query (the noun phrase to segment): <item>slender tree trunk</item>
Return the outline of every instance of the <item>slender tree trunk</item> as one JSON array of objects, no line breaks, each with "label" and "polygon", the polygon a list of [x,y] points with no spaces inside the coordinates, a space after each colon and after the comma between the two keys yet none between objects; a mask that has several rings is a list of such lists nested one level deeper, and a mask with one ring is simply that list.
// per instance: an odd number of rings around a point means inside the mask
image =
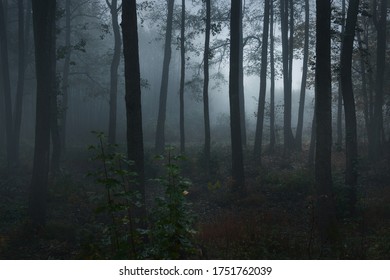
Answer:
[{"label": "slender tree trunk", "polygon": [[244,82],[244,77],[243,56],[244,47],[243,40],[243,8],[241,4],[240,11],[240,37],[239,58],[239,87],[240,109],[241,130],[242,139],[242,143],[245,148],[247,144],[246,122],[245,109],[245,103]]},{"label": "slender tree trunk", "polygon": [[269,23],[269,0],[264,0],[264,13],[263,30],[262,39],[261,62],[260,85],[258,105],[257,120],[255,139],[254,150],[254,156],[259,163],[261,163],[262,144],[263,132],[265,104],[266,92],[267,70],[268,66],[267,64],[268,58],[267,54],[268,48]]},{"label": "slender tree trunk", "polygon": [[[341,87],[341,81],[339,77],[338,103],[337,116],[337,135],[336,146],[337,150],[341,150],[342,148],[342,144],[343,136],[342,127],[343,99]],[[344,36],[345,32],[345,20],[346,8],[346,4],[345,0],[342,0],[342,13],[341,32],[341,36]],[[343,43],[343,38],[342,41]]]},{"label": "slender tree trunk", "polygon": [[137,23],[136,0],[123,0],[122,19],[123,50],[124,52],[125,74],[125,82],[126,94],[125,98],[126,104],[127,128],[127,141],[128,159],[134,161],[134,170],[138,175],[138,182],[136,189],[141,195],[142,199],[141,200],[142,205],[141,208],[136,209],[136,214],[141,220],[141,226],[146,215],[145,203],[144,170],[144,150],[143,139],[142,118],[141,95],[139,56],[138,36]]},{"label": "slender tree trunk", "polygon": [[14,145],[12,113],[11,90],[10,80],[8,50],[7,30],[6,29],[5,12],[4,7],[2,1],[0,1],[0,42],[2,69],[2,75],[4,106],[6,132],[6,136],[7,156],[8,167],[12,167],[14,163]]},{"label": "slender tree trunk", "polygon": [[110,73],[110,86],[109,119],[109,125],[108,142],[113,145],[116,141],[117,105],[117,99],[118,77],[118,69],[120,61],[121,49],[121,39],[118,21],[118,7],[117,0],[112,0],[111,4],[106,0],[109,6],[111,14],[113,30],[114,34],[114,52],[113,59],[111,64]]},{"label": "slender tree trunk", "polygon": [[64,154],[66,150],[67,118],[68,105],[69,101],[69,85],[70,87],[69,80],[70,65],[71,53],[71,45],[70,41],[71,37],[71,13],[70,9],[71,5],[71,0],[66,0],[65,5],[65,47],[67,51],[65,56],[63,68],[62,87],[62,100],[61,113],[60,138],[62,151],[60,153]]},{"label": "slender tree trunk", "polygon": [[35,59],[37,83],[36,123],[35,132],[35,142],[33,166],[33,170],[30,190],[29,205],[29,213],[33,223],[36,225],[44,225],[46,221],[46,201],[48,185],[49,160],[50,148],[50,110],[51,98],[55,83],[55,74],[52,70],[53,60],[55,50],[52,42],[54,33],[55,25],[56,1],[50,0],[32,0],[34,37],[35,51]]},{"label": "slender tree trunk", "polygon": [[173,14],[174,0],[168,0],[168,4],[167,25],[166,30],[165,45],[163,66],[162,77],[160,91],[160,96],[158,118],[157,123],[156,134],[155,149],[156,153],[163,153],[165,146],[165,129],[166,111],[167,95],[169,75],[169,68],[171,57],[171,48],[172,32]]},{"label": "slender tree trunk", "polygon": [[14,115],[14,140],[13,144],[15,145],[14,149],[15,153],[15,163],[19,164],[20,137],[22,110],[24,90],[25,78],[25,72],[27,64],[26,61],[26,53],[28,49],[29,45],[29,34],[31,23],[31,1],[29,0],[27,1],[26,14],[26,18],[24,15],[24,0],[18,0],[18,39],[19,43],[18,50],[18,75],[17,88],[15,100]]},{"label": "slender tree trunk", "polygon": [[271,1],[270,6],[270,146],[269,148],[271,153],[273,153],[275,148],[275,92],[275,78],[274,45],[274,5],[273,1]]},{"label": "slender tree trunk", "polygon": [[205,138],[204,152],[205,156],[205,162],[207,173],[209,173],[210,169],[210,160],[211,146],[210,127],[209,104],[209,95],[208,91],[209,87],[209,64],[210,42],[211,20],[211,0],[206,0],[206,21],[205,36],[204,59],[204,76],[203,99],[204,120]]},{"label": "slender tree trunk", "polygon": [[233,186],[232,184],[233,191],[237,192],[241,195],[245,193],[245,181],[243,161],[243,156],[241,130],[239,96],[239,85],[238,81],[239,77],[239,49],[240,45],[239,41],[240,33],[240,14],[241,0],[231,0],[231,14],[230,51],[230,61],[229,84],[230,117],[231,137],[232,159],[232,174]]},{"label": "slender tree trunk", "polygon": [[302,138],[303,130],[304,110],[305,106],[306,86],[307,75],[308,67],[309,45],[309,25],[310,27],[309,19],[310,13],[309,0],[305,0],[305,33],[304,46],[303,63],[302,74],[300,94],[300,99],[298,117],[297,127],[296,134],[296,143],[298,150],[302,150]]},{"label": "slender tree trunk", "polygon": [[332,138],[331,92],[331,34],[330,30],[331,4],[331,0],[317,0],[316,3],[316,63],[315,89],[316,107],[315,111],[316,117],[316,143],[315,166],[315,176],[318,204],[318,224],[323,253],[325,258],[332,257],[335,251],[333,251],[337,238],[337,225],[332,190],[331,154]]},{"label": "slender tree trunk", "polygon": [[387,1],[381,0],[380,17],[376,24],[377,32],[377,49],[376,62],[377,68],[376,72],[375,93],[373,123],[373,159],[376,160],[380,159],[382,157],[383,147],[382,139],[384,138],[383,131],[383,99],[385,71],[386,55],[386,28],[387,22],[386,18],[387,14]]},{"label": "slender tree trunk", "polygon": [[349,4],[346,24],[341,53],[341,69],[340,73],[341,75],[340,79],[343,98],[344,102],[346,133],[346,161],[345,182],[348,189],[348,207],[351,215],[355,214],[356,195],[357,177],[357,163],[358,159],[357,138],[357,131],[355,102],[354,97],[352,79],[352,63],[353,47],[359,4],[359,0],[350,0]]},{"label": "slender tree trunk", "polygon": [[291,88],[289,68],[290,64],[289,56],[289,52],[288,27],[288,8],[289,0],[280,0],[281,27],[282,45],[283,74],[284,94],[284,152],[286,155],[289,154],[292,148],[293,140],[291,126]]},{"label": "slender tree trunk", "polygon": [[185,0],[182,0],[182,4],[181,25],[181,67],[180,88],[180,142],[180,150],[183,155],[185,152],[185,133],[184,112],[184,94],[185,72],[185,17],[186,11],[185,4]]},{"label": "slender tree trunk", "polygon": [[308,162],[308,166],[310,167],[314,166],[315,162],[315,155],[316,137],[316,113],[314,112],[312,123],[311,132],[310,144],[309,151]]}]

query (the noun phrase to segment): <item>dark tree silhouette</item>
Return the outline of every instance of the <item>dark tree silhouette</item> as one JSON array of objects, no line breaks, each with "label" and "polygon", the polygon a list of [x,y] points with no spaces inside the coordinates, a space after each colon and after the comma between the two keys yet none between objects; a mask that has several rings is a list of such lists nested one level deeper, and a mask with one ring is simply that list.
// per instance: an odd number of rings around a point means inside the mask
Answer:
[{"label": "dark tree silhouette", "polygon": [[50,148],[50,107],[52,94],[55,89],[55,72],[52,71],[53,59],[55,52],[53,41],[55,25],[56,1],[50,0],[32,0],[34,40],[35,48],[35,57],[37,88],[36,117],[34,158],[33,163],[33,170],[30,190],[29,205],[29,212],[32,222],[36,225],[44,225],[46,221],[46,201],[48,185],[49,160]]},{"label": "dark tree silhouette", "polygon": [[264,120],[265,108],[266,88],[267,72],[268,64],[267,66],[268,56],[267,52],[268,50],[268,46],[269,24],[269,0],[264,0],[264,12],[263,31],[262,40],[261,61],[260,84],[259,97],[258,104],[257,119],[255,139],[254,150],[254,155],[257,161],[261,162],[262,143],[263,133]]},{"label": "dark tree silhouette", "polygon": [[125,83],[126,93],[125,97],[126,105],[127,127],[127,141],[128,159],[134,161],[134,170],[138,175],[138,180],[137,189],[141,195],[142,199],[142,207],[136,210],[137,218],[142,218],[146,216],[145,204],[144,173],[144,151],[143,138],[142,119],[141,96],[141,82],[140,77],[139,54],[137,22],[136,0],[123,0],[122,19],[122,24],[121,22],[123,41],[123,46],[125,69]]},{"label": "dark tree silhouette", "polygon": [[315,90],[316,106],[315,110],[316,118],[316,143],[315,166],[315,177],[318,205],[318,224],[322,246],[324,250],[324,254],[333,254],[332,249],[337,239],[337,231],[335,209],[333,198],[332,189],[331,157],[332,135],[331,96],[331,33],[330,23],[331,13],[331,0],[316,0],[316,61],[315,84]]},{"label": "dark tree silhouette", "polygon": [[185,152],[185,134],[184,111],[184,94],[185,72],[185,21],[186,23],[185,14],[186,16],[185,0],[182,0],[181,26],[180,51],[181,49],[181,64],[180,85],[180,89],[179,93],[180,97],[180,150],[183,155]]},{"label": "dark tree silhouette", "polygon": [[346,134],[346,161],[345,182],[348,188],[348,202],[349,210],[351,215],[355,215],[357,176],[358,146],[357,148],[357,131],[356,116],[355,101],[352,80],[352,63],[353,47],[359,4],[359,0],[350,0],[349,3],[348,12],[345,29],[343,36],[340,65],[341,64],[340,74],[341,88],[344,103]]},{"label": "dark tree silhouette", "polygon": [[209,171],[210,158],[211,148],[210,123],[209,104],[209,67],[210,45],[211,19],[211,0],[205,0],[206,8],[206,21],[205,34],[204,57],[204,74],[203,97],[203,104],[204,118],[205,140],[204,149],[206,169],[208,173]]},{"label": "dark tree silhouette", "polygon": [[243,161],[243,156],[241,132],[240,114],[239,95],[239,86],[238,82],[239,78],[239,51],[240,43],[239,45],[240,29],[240,12],[241,0],[231,0],[230,43],[230,61],[229,84],[230,121],[231,133],[232,163],[232,167],[233,191],[236,191],[241,194],[245,194],[245,181]]}]

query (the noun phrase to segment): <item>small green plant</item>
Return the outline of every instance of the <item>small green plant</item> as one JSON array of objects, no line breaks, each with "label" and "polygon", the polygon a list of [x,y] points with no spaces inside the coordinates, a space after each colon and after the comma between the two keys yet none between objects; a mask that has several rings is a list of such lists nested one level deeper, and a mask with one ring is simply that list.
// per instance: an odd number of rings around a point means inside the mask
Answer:
[{"label": "small green plant", "polygon": [[137,222],[132,212],[136,207],[140,207],[141,198],[139,192],[135,191],[134,187],[137,183],[137,174],[130,171],[133,163],[126,158],[122,153],[115,152],[116,146],[107,144],[103,133],[99,132],[94,132],[98,140],[98,145],[90,145],[88,149],[94,152],[93,161],[99,164],[97,171],[89,173],[95,180],[99,184],[104,187],[104,194],[97,192],[93,197],[99,205],[95,211],[102,216],[101,229],[101,245],[104,247],[109,247],[111,251],[110,257],[117,258],[137,258],[140,237],[137,227]]},{"label": "small green plant", "polygon": [[189,208],[189,203],[186,202],[186,196],[191,182],[181,176],[178,161],[183,160],[183,156],[173,156],[173,148],[167,148],[167,157],[159,156],[158,158],[165,161],[164,165],[166,174],[155,180],[158,184],[164,187],[165,191],[163,196],[156,198],[156,205],[151,214],[151,225],[148,231],[149,243],[145,253],[145,258],[162,259],[183,259],[192,257],[196,251],[193,240],[194,233],[193,224],[194,217]]}]

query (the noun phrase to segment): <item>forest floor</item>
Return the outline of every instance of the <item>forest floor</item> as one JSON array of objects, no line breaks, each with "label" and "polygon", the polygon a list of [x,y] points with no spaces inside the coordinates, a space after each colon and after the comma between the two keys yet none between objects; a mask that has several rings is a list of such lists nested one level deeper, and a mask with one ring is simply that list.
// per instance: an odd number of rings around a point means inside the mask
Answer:
[{"label": "forest floor", "polygon": [[[246,167],[246,196],[237,197],[231,193],[230,155],[228,147],[217,147],[213,153],[210,168],[210,175],[206,176],[202,155],[197,148],[189,149],[186,160],[180,163],[181,174],[192,182],[186,198],[195,217],[193,225],[194,232],[193,241],[198,251],[195,258],[214,259],[317,259],[324,258],[320,248],[317,227],[313,167],[306,166],[307,158],[306,153],[294,153],[286,160],[281,154],[265,155],[260,166],[250,159],[248,151]],[[0,176],[0,259],[104,259],[111,258],[102,239],[103,224],[107,221],[98,217],[96,199],[99,194],[104,194],[104,189],[100,186],[87,174],[97,167],[97,163],[87,159],[92,156],[87,152],[74,151],[68,154],[60,174],[51,179],[48,198],[47,225],[43,228],[32,228],[28,221],[28,190],[31,166],[22,166],[11,174],[5,171]],[[390,259],[390,166],[388,160],[372,165],[362,157],[359,167],[359,177],[357,211],[354,217],[349,216],[345,202],[345,188],[343,182],[344,156],[343,152],[334,152],[332,157],[334,197],[336,201],[339,233],[339,249],[334,258],[343,259]],[[155,197],[162,195],[165,190],[153,182],[147,181],[147,209],[151,208]],[[155,178],[160,174],[150,153],[145,164],[147,178]]]}]

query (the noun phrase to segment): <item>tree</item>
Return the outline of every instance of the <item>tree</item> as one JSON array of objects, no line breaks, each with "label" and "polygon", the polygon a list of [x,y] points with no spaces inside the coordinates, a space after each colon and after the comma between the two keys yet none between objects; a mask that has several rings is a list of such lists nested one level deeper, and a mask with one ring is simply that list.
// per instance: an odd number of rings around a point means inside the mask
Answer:
[{"label": "tree", "polygon": [[262,39],[261,62],[260,85],[258,105],[257,120],[255,139],[254,150],[254,155],[256,159],[260,162],[261,158],[262,144],[263,132],[265,104],[266,91],[267,69],[267,63],[268,59],[267,59],[269,27],[269,13],[270,7],[269,0],[264,0],[264,13],[263,32]]},{"label": "tree", "polygon": [[318,212],[318,225],[323,249],[332,250],[337,239],[337,231],[335,209],[332,192],[331,154],[332,138],[331,94],[331,49],[330,45],[331,39],[330,21],[331,13],[331,0],[316,0],[316,61],[315,84],[315,90],[316,106],[315,110],[316,118],[316,143],[315,166],[315,181],[317,194]]},{"label": "tree", "polygon": [[72,51],[71,46],[71,8],[71,0],[66,0],[65,5],[65,46],[66,52],[64,60],[62,82],[62,110],[61,117],[60,136],[62,147],[62,153],[64,153],[66,149],[66,135],[67,115],[68,105],[69,79],[70,66],[71,52]]},{"label": "tree", "polygon": [[[294,139],[293,138],[291,126],[291,107],[292,103],[291,96],[291,85],[292,77],[290,73],[291,69],[290,68],[293,63],[289,61],[293,58],[289,56],[291,56],[292,48],[292,36],[288,41],[288,22],[289,10],[288,12],[289,4],[290,0],[280,0],[280,11],[281,25],[282,47],[283,74],[284,96],[284,149],[285,153],[289,153],[293,146]],[[291,13],[290,17],[294,16]],[[294,28],[291,25],[290,28]],[[292,5],[291,1],[290,5]]]},{"label": "tree", "polygon": [[141,194],[142,200],[142,207],[136,211],[138,218],[144,218],[146,213],[145,206],[144,171],[144,150],[143,141],[142,118],[141,95],[141,84],[139,60],[138,32],[137,27],[137,21],[136,0],[123,0],[122,19],[121,28],[122,26],[123,46],[125,69],[125,87],[126,93],[125,97],[126,105],[127,127],[127,143],[128,159],[134,162],[134,171],[137,173],[138,177],[137,191]]},{"label": "tree", "polygon": [[12,110],[11,92],[10,77],[9,67],[8,48],[8,42],[7,37],[5,16],[5,12],[2,1],[0,1],[0,43],[2,67],[1,71],[2,73],[3,93],[6,130],[7,159],[8,165],[10,167],[12,166],[15,158],[14,155],[14,140],[13,133]]},{"label": "tree", "polygon": [[244,81],[244,56],[243,29],[243,17],[244,9],[242,5],[240,7],[240,35],[239,60],[239,87],[240,109],[241,131],[242,139],[242,143],[245,148],[247,144],[246,122],[245,107]]},{"label": "tree", "polygon": [[274,55],[275,57],[274,50],[274,14],[274,5],[273,0],[272,0],[270,6],[270,148],[269,146],[270,152],[273,152],[275,147],[275,92],[275,62]]},{"label": "tree", "polygon": [[181,49],[181,66],[180,85],[180,89],[179,93],[180,97],[180,150],[183,155],[185,152],[185,134],[184,113],[184,94],[185,72],[185,17],[186,11],[185,4],[185,0],[182,0],[181,26],[180,51]]},{"label": "tree", "polygon": [[204,123],[205,135],[204,154],[205,152],[206,168],[207,172],[209,172],[209,168],[211,148],[210,124],[209,107],[209,93],[208,95],[209,87],[209,68],[210,46],[211,19],[211,0],[205,0],[206,8],[206,25],[205,30],[204,65],[204,74],[203,95]]},{"label": "tree", "polygon": [[387,14],[387,2],[389,1],[383,0],[381,1],[380,10],[380,16],[378,20],[376,13],[376,0],[374,0],[374,17],[373,15],[374,22],[377,32],[377,43],[376,66],[375,98],[374,104],[373,125],[373,142],[372,157],[375,161],[381,158],[383,146],[383,109],[384,82],[386,55],[386,36]]},{"label": "tree", "polygon": [[239,95],[239,86],[238,82],[239,78],[239,51],[240,43],[239,45],[240,29],[240,12],[241,0],[231,0],[231,17],[230,24],[231,22],[230,30],[230,60],[229,83],[230,122],[231,132],[232,165],[232,170],[233,190],[241,194],[245,194],[245,180],[243,162],[243,156],[241,132],[240,114]]},{"label": "tree", "polygon": [[309,25],[310,25],[309,21],[310,13],[309,0],[305,0],[305,30],[304,45],[303,58],[302,75],[300,93],[299,110],[298,114],[298,118],[296,134],[296,140],[295,138],[296,145],[299,150],[302,150],[302,145],[303,123],[304,117],[305,99],[306,93],[307,75],[308,69],[309,47]]},{"label": "tree", "polygon": [[355,101],[352,80],[352,63],[353,47],[357,17],[359,6],[359,0],[350,0],[349,3],[347,19],[343,38],[340,63],[341,65],[340,77],[343,100],[344,100],[345,121],[346,131],[346,161],[345,182],[348,188],[348,204],[351,215],[354,215],[355,211],[356,197],[357,175],[357,164],[358,158],[356,116]]},{"label": "tree", "polygon": [[114,52],[110,70],[110,98],[109,105],[110,103],[109,112],[109,125],[108,142],[113,145],[116,141],[116,133],[117,99],[118,77],[118,69],[120,61],[121,49],[121,40],[119,27],[118,20],[118,12],[121,8],[121,6],[118,7],[117,0],[112,0],[111,3],[107,0],[105,1],[110,10],[112,22],[112,26],[114,35]]},{"label": "tree", "polygon": [[53,59],[55,51],[52,41],[54,36],[56,7],[56,1],[50,0],[32,0],[34,40],[35,48],[35,57],[37,88],[36,114],[35,141],[33,167],[29,201],[29,212],[32,222],[36,225],[44,225],[46,221],[46,200],[48,184],[49,161],[50,147],[50,108],[52,93],[55,86],[55,72],[52,71]]},{"label": "tree", "polygon": [[158,115],[156,132],[155,149],[156,153],[161,153],[164,151],[165,141],[165,127],[166,111],[167,95],[169,75],[169,68],[171,57],[171,50],[172,30],[173,12],[174,4],[174,0],[168,0],[168,5],[167,22],[165,40],[164,55],[162,77],[161,82],[159,108]]}]

